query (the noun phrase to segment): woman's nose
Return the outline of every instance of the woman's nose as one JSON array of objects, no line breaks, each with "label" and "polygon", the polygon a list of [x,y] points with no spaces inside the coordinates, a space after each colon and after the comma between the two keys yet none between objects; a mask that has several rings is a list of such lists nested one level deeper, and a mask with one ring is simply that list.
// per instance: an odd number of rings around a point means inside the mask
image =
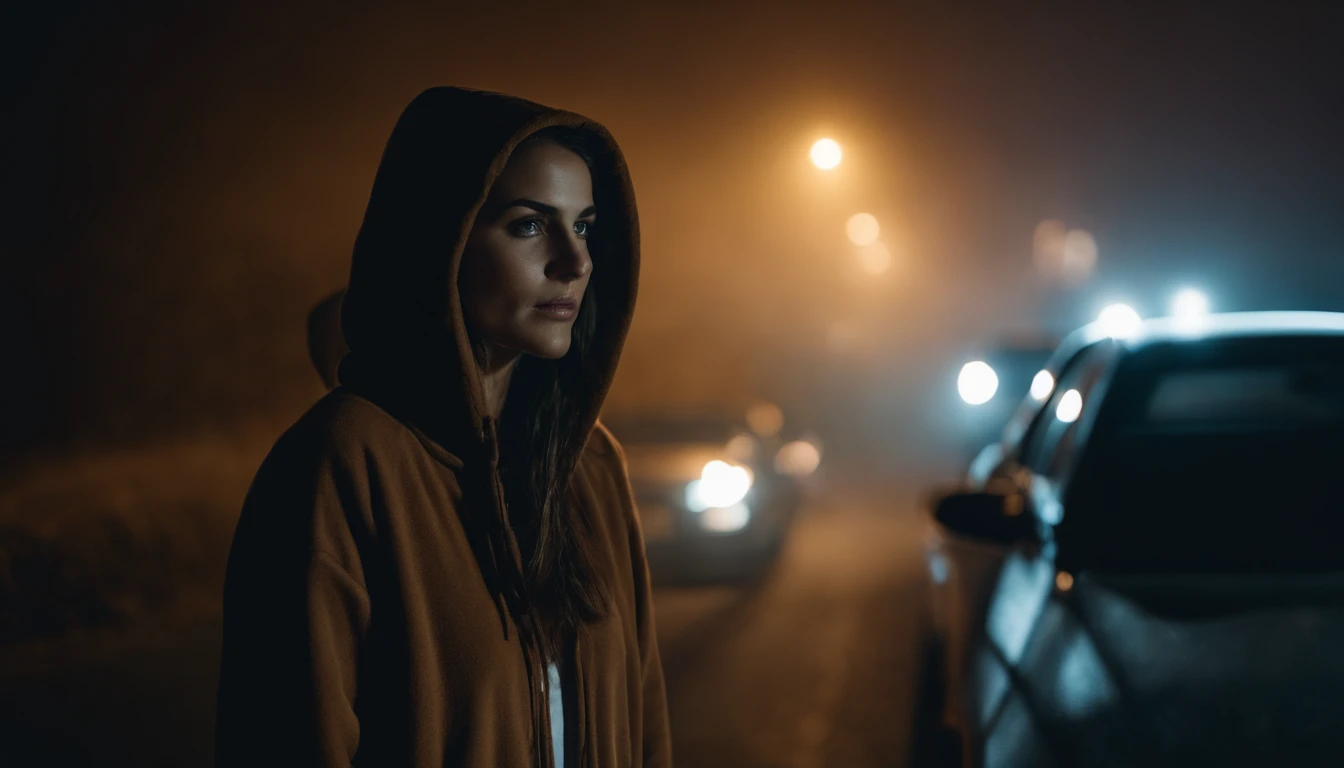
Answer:
[{"label": "woman's nose", "polygon": [[574,235],[559,237],[554,249],[554,256],[548,268],[549,275],[554,279],[568,282],[580,279],[588,275],[592,269],[592,263],[586,241]]}]

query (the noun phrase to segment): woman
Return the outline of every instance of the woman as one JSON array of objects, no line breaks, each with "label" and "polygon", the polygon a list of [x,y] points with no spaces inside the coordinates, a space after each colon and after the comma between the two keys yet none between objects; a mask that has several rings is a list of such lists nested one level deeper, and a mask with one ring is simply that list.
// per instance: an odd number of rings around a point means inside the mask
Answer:
[{"label": "woman", "polygon": [[637,219],[625,162],[606,129],[585,118],[498,94],[437,87],[418,96],[401,116],[385,151],[354,251],[351,278],[340,312],[348,353],[339,367],[340,384],[281,437],[253,481],[235,536],[227,573],[216,751],[220,765],[527,766],[669,766],[669,731],[645,554],[620,447],[596,420],[632,315],[638,270]]}]

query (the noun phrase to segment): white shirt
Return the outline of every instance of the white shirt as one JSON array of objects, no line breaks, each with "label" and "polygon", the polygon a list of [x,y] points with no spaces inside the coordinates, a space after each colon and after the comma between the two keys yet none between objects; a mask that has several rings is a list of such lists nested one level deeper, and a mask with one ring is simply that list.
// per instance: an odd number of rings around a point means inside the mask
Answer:
[{"label": "white shirt", "polygon": [[560,672],[558,666],[552,662],[548,664],[548,682],[547,686],[549,703],[552,751],[556,768],[564,768],[564,717],[563,694]]}]

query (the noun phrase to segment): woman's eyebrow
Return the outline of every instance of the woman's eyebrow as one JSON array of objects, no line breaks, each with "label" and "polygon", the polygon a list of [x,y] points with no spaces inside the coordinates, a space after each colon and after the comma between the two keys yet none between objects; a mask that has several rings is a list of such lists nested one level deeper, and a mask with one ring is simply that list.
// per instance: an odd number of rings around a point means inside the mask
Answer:
[{"label": "woman's eyebrow", "polygon": [[[504,210],[515,207],[525,207],[549,216],[557,216],[560,210],[554,206],[537,201],[525,198],[519,198],[509,203],[505,206]],[[595,205],[590,205],[579,214],[578,218],[584,218],[595,214],[596,210]]]},{"label": "woman's eyebrow", "polygon": [[541,213],[552,216],[556,215],[559,211],[556,207],[533,200],[524,198],[519,198],[507,204],[504,209],[516,207],[524,207],[529,208]]}]

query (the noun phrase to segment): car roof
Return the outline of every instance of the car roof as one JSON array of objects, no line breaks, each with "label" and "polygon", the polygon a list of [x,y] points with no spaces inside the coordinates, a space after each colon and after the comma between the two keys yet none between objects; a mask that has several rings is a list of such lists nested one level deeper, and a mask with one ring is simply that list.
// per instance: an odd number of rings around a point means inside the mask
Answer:
[{"label": "car roof", "polygon": [[[1242,338],[1275,337],[1334,336],[1344,338],[1344,313],[1313,311],[1263,311],[1255,312],[1218,313],[1199,318],[1160,317],[1143,321],[1135,332],[1116,340],[1126,351],[1133,352],[1155,344]],[[1079,350],[1110,337],[1103,326],[1095,321],[1067,336],[1052,360],[1052,369],[1062,364]]]}]

